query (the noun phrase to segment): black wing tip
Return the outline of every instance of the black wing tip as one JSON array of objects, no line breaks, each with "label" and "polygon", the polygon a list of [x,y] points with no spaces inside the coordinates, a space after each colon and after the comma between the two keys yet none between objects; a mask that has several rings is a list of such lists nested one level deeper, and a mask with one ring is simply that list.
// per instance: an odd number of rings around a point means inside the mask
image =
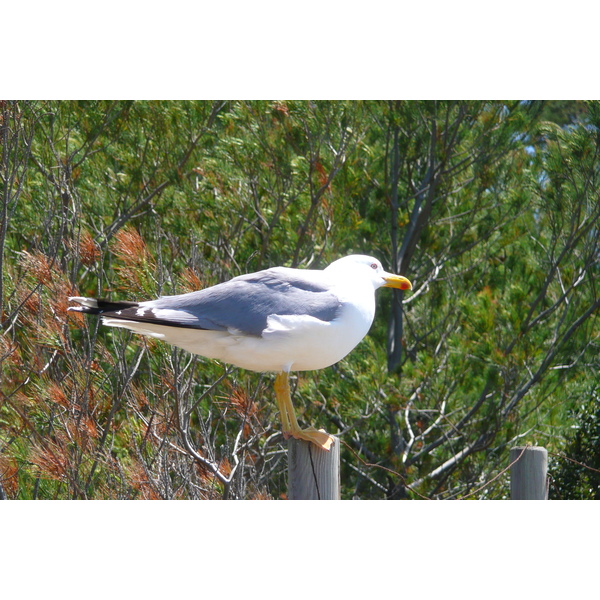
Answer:
[{"label": "black wing tip", "polygon": [[102,314],[122,310],[129,308],[135,308],[139,306],[139,303],[135,302],[121,301],[111,301],[100,299],[80,297],[70,297],[68,301],[77,302],[81,306],[73,306],[68,308],[68,311],[82,312],[88,314]]}]

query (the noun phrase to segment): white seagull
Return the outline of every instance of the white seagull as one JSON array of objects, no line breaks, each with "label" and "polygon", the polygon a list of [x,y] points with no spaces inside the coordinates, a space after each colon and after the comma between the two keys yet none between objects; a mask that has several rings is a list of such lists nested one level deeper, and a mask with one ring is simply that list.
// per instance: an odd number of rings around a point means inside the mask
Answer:
[{"label": "white seagull", "polygon": [[296,418],[290,395],[289,372],[326,368],[344,358],[368,333],[375,315],[375,291],[382,286],[408,290],[413,289],[410,281],[404,277],[385,272],[380,262],[371,256],[350,255],[335,261],[323,270],[313,270],[276,267],[236,277],[228,281],[199,291],[140,302],[112,301],[80,297],[68,298],[81,305],[68,310],[100,315],[104,325],[124,328],[159,339],[198,355],[222,361],[252,371],[277,373],[275,389],[284,435],[309,441],[326,450],[330,449],[333,438],[323,430],[313,428],[301,429]]}]

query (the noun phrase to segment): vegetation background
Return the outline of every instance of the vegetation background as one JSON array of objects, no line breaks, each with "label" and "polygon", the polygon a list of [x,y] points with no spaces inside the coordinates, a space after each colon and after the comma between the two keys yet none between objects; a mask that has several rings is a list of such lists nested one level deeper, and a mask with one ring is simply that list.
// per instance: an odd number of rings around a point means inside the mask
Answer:
[{"label": "vegetation background", "polygon": [[507,498],[509,448],[528,443],[546,446],[550,454],[551,498],[600,498],[600,311],[600,106],[599,102],[370,101],[60,102],[6,101],[1,103],[0,346],[0,495],[5,498],[39,499],[222,498],[283,498],[286,492],[286,449],[275,408],[271,377],[231,368],[66,312],[68,295],[95,296],[132,300],[186,292],[273,265],[319,268],[348,253],[369,253],[415,283],[412,295],[382,290],[372,332],[352,354],[330,369],[296,375],[293,394],[302,420],[341,435],[343,498]]}]

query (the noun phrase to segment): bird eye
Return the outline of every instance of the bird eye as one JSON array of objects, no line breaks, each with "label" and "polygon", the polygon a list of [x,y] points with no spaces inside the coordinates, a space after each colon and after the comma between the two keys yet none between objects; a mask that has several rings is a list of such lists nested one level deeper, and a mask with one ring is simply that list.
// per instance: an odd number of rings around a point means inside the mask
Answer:
[{"label": "bird eye", "polygon": [[377,270],[378,268],[378,267],[377,263],[371,263],[371,265],[370,265],[372,269]]}]

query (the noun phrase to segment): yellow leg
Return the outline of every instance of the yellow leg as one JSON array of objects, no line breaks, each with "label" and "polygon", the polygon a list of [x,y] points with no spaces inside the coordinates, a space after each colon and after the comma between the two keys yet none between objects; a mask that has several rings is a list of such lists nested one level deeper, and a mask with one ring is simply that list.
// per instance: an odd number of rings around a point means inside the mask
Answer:
[{"label": "yellow leg", "polygon": [[289,382],[288,377],[284,377],[285,373],[279,373],[276,377],[274,386],[276,398],[280,415],[282,426],[284,433],[290,432],[291,428],[291,424],[288,415],[288,410],[285,399],[290,397]]},{"label": "yellow leg", "polygon": [[289,374],[286,372],[281,372],[276,376],[275,385],[275,393],[280,414],[284,435],[288,435],[298,439],[302,439],[313,443],[323,449],[329,451],[335,439],[324,431],[326,430],[318,430],[313,427],[302,430],[297,421],[290,394],[289,381]]}]

